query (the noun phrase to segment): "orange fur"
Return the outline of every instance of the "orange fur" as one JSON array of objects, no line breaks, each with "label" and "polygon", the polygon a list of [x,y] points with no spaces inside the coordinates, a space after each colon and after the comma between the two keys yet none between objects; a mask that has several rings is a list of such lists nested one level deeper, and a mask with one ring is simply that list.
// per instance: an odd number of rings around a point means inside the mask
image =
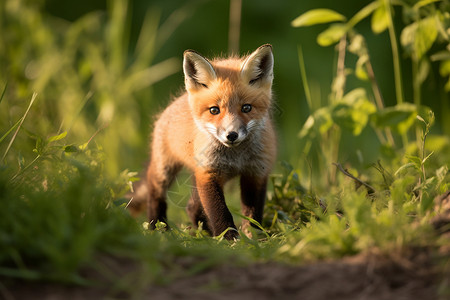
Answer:
[{"label": "orange fur", "polygon": [[[204,227],[216,236],[229,227],[235,228],[231,215],[226,206],[223,194],[223,185],[231,178],[241,175],[241,190],[243,210],[244,214],[261,221],[268,176],[270,172],[276,156],[276,138],[270,114],[272,99],[271,87],[272,83],[273,56],[270,44],[259,48],[248,57],[221,59],[209,61],[193,51],[186,51],[184,55],[184,68],[186,92],[171,103],[156,121],[153,134],[150,163],[147,171],[148,193],[148,214],[150,222],[153,226],[157,220],[166,221],[166,192],[178,171],[184,166],[193,171],[195,187],[187,210],[194,224],[200,221],[205,223]],[[229,239],[236,237],[236,232],[231,230],[224,236]],[[248,222],[244,222],[244,226],[249,226]],[[212,106],[218,109],[211,111]]]}]

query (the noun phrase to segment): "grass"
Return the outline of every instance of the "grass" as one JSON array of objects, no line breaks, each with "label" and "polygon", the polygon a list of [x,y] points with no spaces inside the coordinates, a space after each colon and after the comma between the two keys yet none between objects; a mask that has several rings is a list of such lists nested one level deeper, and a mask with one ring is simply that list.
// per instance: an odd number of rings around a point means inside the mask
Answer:
[{"label": "grass", "polygon": [[[1,276],[14,279],[55,281],[82,284],[93,284],[82,277],[83,270],[93,268],[107,274],[108,267],[97,257],[110,256],[138,262],[144,275],[140,280],[157,283],[163,273],[167,280],[171,278],[170,271],[176,273],[181,271],[177,261],[189,258],[195,262],[181,272],[191,274],[222,264],[230,258],[237,264],[274,261],[297,263],[348,256],[374,249],[387,252],[399,250],[405,247],[437,245],[437,238],[427,223],[433,213],[429,199],[449,189],[447,167],[427,171],[427,184],[423,185],[422,166],[407,163],[394,172],[379,167],[371,169],[371,190],[363,186],[355,189],[355,180],[343,174],[338,177],[339,183],[321,196],[314,194],[315,190],[307,191],[299,182],[298,171],[286,164],[286,173],[273,177],[274,188],[265,212],[263,231],[254,230],[256,238],[249,239],[242,235],[241,239],[232,243],[205,235],[202,231],[196,231],[182,224],[174,224],[170,231],[161,230],[147,231],[141,223],[132,218],[117,199],[127,191],[129,181],[133,179],[134,173],[123,172],[114,182],[104,177],[103,152],[94,146],[77,147],[77,151],[64,145],[64,139],[50,138],[51,142],[41,151],[45,157],[17,175],[8,165],[1,168],[0,185],[2,209],[0,213]],[[122,279],[113,277],[112,281]]]},{"label": "grass", "polygon": [[[380,105],[379,87],[371,80],[372,91],[360,88],[349,91],[345,88],[345,78],[351,70],[344,62],[351,44],[362,37],[353,31],[348,33],[348,42],[340,37],[338,60],[341,85],[335,88],[327,105],[313,110],[313,94],[307,89],[307,99],[312,111],[299,136],[305,143],[305,164],[296,167],[282,161],[278,172],[272,176],[263,223],[250,240],[244,235],[234,243],[208,236],[203,231],[192,229],[183,211],[190,182],[180,178],[172,192],[172,220],[176,220],[168,231],[162,223],[155,232],[147,230],[143,219],[133,219],[125,208],[130,182],[137,180],[136,173],[119,169],[135,147],[146,148],[137,141],[148,104],[130,99],[148,96],[141,90],[177,70],[176,61],[170,60],[150,66],[159,28],[152,22],[146,22],[141,30],[149,39],[141,38],[132,60],[128,59],[126,2],[116,2],[101,22],[96,15],[89,15],[73,24],[64,24],[57,30],[40,18],[40,11],[22,4],[8,6],[8,26],[24,35],[2,37],[9,48],[0,52],[0,61],[8,61],[8,75],[0,78],[5,87],[0,97],[0,206],[0,277],[7,280],[48,281],[87,285],[103,284],[131,294],[137,293],[150,283],[167,283],[181,274],[187,276],[224,264],[242,265],[260,262],[275,262],[294,264],[344,257],[375,250],[387,253],[410,247],[438,247],[442,242],[429,225],[434,214],[433,199],[450,189],[448,168],[450,140],[445,135],[431,134],[434,117],[430,110],[416,105],[399,105],[387,108]],[[349,134],[353,143],[360,143],[359,133],[369,129],[376,131],[381,149],[380,160],[357,169],[348,164],[339,164],[344,134]],[[353,53],[365,58],[361,72],[371,71],[368,50],[363,41]],[[128,275],[116,274],[109,258],[132,266]],[[28,64],[28,79],[17,74],[23,56],[44,69]],[[406,134],[416,139],[400,148],[394,140],[403,140]],[[307,87],[305,62],[299,50],[301,73]],[[30,37],[23,33],[35,27],[37,34]],[[237,208],[232,211],[236,220],[242,219]],[[93,279],[88,276],[93,270],[101,275]],[[228,194],[235,195],[236,186],[231,185]]]}]

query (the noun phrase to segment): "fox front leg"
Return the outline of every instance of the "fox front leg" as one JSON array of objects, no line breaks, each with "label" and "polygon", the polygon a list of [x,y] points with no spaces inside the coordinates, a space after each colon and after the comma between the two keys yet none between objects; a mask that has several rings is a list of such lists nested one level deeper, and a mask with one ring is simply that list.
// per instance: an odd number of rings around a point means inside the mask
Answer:
[{"label": "fox front leg", "polygon": [[[246,175],[242,175],[240,180],[241,192],[241,203],[243,214],[247,217],[251,218],[261,224],[263,216],[263,210],[266,196],[267,182],[267,177],[258,177]],[[251,234],[249,230],[250,222],[247,220],[243,220],[242,225],[242,230],[245,232],[247,236],[251,237]]]},{"label": "fox front leg", "polygon": [[229,228],[233,229],[228,230],[224,237],[229,240],[235,239],[238,235],[232,216],[226,205],[223,190],[223,183],[214,174],[210,174],[205,172],[206,173],[197,173],[195,177],[198,194],[208,220],[208,227],[216,237]]}]

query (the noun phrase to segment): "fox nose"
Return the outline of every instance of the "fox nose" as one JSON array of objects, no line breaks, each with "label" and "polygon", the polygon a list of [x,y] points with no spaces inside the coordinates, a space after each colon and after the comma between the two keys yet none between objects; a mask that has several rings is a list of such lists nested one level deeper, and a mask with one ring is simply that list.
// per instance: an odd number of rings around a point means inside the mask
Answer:
[{"label": "fox nose", "polygon": [[234,131],[231,132],[227,134],[229,135],[226,136],[227,138],[230,142],[234,142],[238,137],[238,133]]}]

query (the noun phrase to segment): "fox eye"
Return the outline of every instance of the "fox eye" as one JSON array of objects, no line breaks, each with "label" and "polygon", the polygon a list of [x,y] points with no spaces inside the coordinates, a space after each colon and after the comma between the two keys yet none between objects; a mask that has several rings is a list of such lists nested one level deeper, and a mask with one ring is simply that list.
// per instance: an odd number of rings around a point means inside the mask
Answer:
[{"label": "fox eye", "polygon": [[249,104],[244,104],[241,109],[241,111],[245,113],[249,113],[252,109],[252,106]]},{"label": "fox eye", "polygon": [[211,114],[216,115],[220,113],[220,111],[219,107],[215,106],[214,106],[209,109],[209,110]]}]

